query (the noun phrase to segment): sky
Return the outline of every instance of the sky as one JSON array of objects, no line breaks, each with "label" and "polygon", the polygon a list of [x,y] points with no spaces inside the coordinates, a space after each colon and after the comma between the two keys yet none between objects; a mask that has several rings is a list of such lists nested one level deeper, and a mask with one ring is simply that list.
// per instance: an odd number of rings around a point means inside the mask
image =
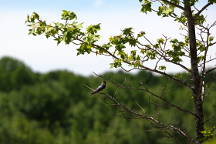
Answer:
[{"label": "sky", "polygon": [[[170,19],[166,18],[160,18],[153,14],[147,14],[140,13],[140,5],[138,0],[60,0],[0,0],[0,20],[1,18],[0,29],[1,34],[0,37],[1,42],[0,45],[0,57],[7,56],[11,56],[19,59],[23,61],[35,71],[40,72],[46,72],[59,69],[64,69],[69,70],[78,74],[89,75],[93,73],[93,72],[100,73],[110,70],[109,63],[113,60],[109,57],[90,55],[76,56],[76,47],[72,45],[62,45],[57,46],[53,40],[44,38],[43,36],[28,36],[28,27],[24,24],[27,15],[35,11],[40,14],[41,17],[51,22],[59,20],[62,9],[73,11],[77,14],[79,22],[84,22],[85,25],[101,23],[102,30],[101,34],[104,40],[113,35],[119,34],[123,28],[130,27],[134,27],[136,31],[146,31],[152,39],[157,38],[164,34],[172,37],[179,33],[179,28],[177,24]],[[169,72],[176,72],[180,70],[175,67],[170,67]]]}]

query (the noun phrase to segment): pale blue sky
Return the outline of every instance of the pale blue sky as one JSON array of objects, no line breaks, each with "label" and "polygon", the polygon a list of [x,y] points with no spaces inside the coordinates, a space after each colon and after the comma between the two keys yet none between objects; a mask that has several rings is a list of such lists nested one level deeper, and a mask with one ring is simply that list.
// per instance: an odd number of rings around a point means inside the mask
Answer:
[{"label": "pale blue sky", "polygon": [[129,20],[133,17],[135,20],[140,19],[132,15],[139,14],[139,0],[0,0],[0,17],[1,21],[0,26],[0,31],[5,34],[0,36],[1,41],[0,46],[0,57],[8,55],[19,59],[23,61],[35,71],[45,72],[57,69],[67,69],[80,74],[87,75],[92,74],[92,72],[100,73],[109,70],[111,59],[103,57],[97,57],[90,55],[81,56],[77,57],[76,54],[75,47],[70,45],[70,46],[61,45],[56,47],[56,43],[51,40],[48,40],[43,37],[37,36],[39,37],[28,36],[27,27],[24,22],[27,15],[34,11],[38,12],[43,17],[50,21],[53,21],[59,18],[63,9],[74,11],[76,12],[81,22],[85,22],[85,24],[103,23],[103,35],[106,35],[106,38],[111,35],[117,34],[123,28],[130,25],[137,24]]},{"label": "pale blue sky", "polygon": [[[169,18],[160,18],[153,14],[147,14],[140,13],[140,9],[139,0],[0,0],[0,20],[1,18],[0,29],[1,34],[0,37],[1,41],[0,46],[0,57],[5,56],[12,56],[21,60],[31,67],[34,71],[45,72],[57,69],[66,69],[80,74],[87,75],[92,74],[92,72],[101,73],[111,69],[110,68],[109,64],[112,60],[111,58],[100,56],[90,55],[76,56],[76,47],[72,45],[67,46],[63,45],[57,46],[55,42],[50,39],[48,40],[41,36],[34,37],[27,34],[27,27],[24,22],[27,15],[34,11],[38,12],[45,19],[52,22],[59,19],[62,10],[64,9],[74,11],[77,13],[79,21],[84,22],[85,26],[89,24],[101,23],[102,29],[101,34],[104,40],[113,35],[119,34],[124,27],[134,27],[136,31],[146,31],[149,37],[153,40],[162,36],[163,34],[169,37],[178,37],[179,33],[179,26]],[[215,6],[209,9],[209,20],[216,20],[216,11]],[[170,66],[168,70],[170,72],[176,72],[181,70],[176,67]],[[147,65],[152,65],[151,63],[147,63]]]},{"label": "pale blue sky", "polygon": [[0,7],[4,9],[12,8],[15,9],[33,9],[54,10],[58,10],[67,9],[79,11],[79,10],[86,11],[96,11],[100,10],[105,11],[109,11],[113,9],[119,9],[119,10],[131,8],[130,9],[136,8],[136,10],[139,6],[139,1],[137,0],[0,0]]}]

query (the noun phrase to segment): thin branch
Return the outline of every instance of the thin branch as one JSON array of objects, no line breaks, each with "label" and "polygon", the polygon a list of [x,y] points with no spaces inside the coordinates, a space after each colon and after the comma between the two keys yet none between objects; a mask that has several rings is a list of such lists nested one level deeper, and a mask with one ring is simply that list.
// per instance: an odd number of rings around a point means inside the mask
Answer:
[{"label": "thin branch", "polygon": [[200,11],[199,10],[194,4],[193,7],[196,11]]},{"label": "thin branch", "polygon": [[159,61],[160,62],[162,58],[162,56],[160,56],[157,61],[155,65],[155,68],[153,69],[157,69]]},{"label": "thin branch", "polygon": [[212,58],[206,61],[206,63],[208,63],[212,61],[216,60],[216,58]]},{"label": "thin branch", "polygon": [[206,75],[207,74],[215,70],[216,70],[216,67],[214,67],[206,71]]},{"label": "thin branch", "polygon": [[[202,72],[202,79],[204,80],[206,73],[206,63],[207,55],[209,48],[209,40],[210,34],[209,29],[207,29],[206,42],[207,42],[205,48],[206,48],[204,54],[204,58]],[[201,86],[204,87],[204,85]]]},{"label": "thin branch", "polygon": [[[190,141],[194,141],[195,143],[195,140],[186,133],[186,132],[179,128],[174,126],[175,125],[169,124],[165,124],[160,121],[154,117],[152,116],[148,116],[144,114],[142,114],[138,112],[133,110],[125,105],[121,103],[114,97],[108,94],[104,93],[99,93],[99,94],[104,96],[104,97],[109,99],[112,103],[111,105],[112,105],[120,109],[121,112],[125,112],[129,114],[130,114],[136,118],[139,118],[150,121],[153,124],[158,128],[164,129],[171,130],[182,136],[187,138]],[[85,85],[88,89],[92,90],[93,89],[86,85]]]},{"label": "thin branch", "polygon": [[[207,61],[207,55],[209,48],[210,47],[214,45],[215,43],[216,42],[212,43],[209,43],[209,39],[211,34],[210,33],[210,29],[216,25],[216,21],[214,21],[213,24],[205,26],[203,25],[199,25],[200,27],[200,35],[199,33],[202,42],[206,49],[205,48],[204,55],[204,60],[202,64],[201,63],[201,67],[203,64],[202,71],[202,76],[203,80],[205,79],[205,75],[210,72],[214,70],[214,68],[210,69],[207,72],[206,69],[206,64],[211,61],[215,59],[214,58]],[[206,35],[205,41],[202,35],[204,32]]]},{"label": "thin branch", "polygon": [[164,72],[154,69],[148,68],[150,67],[140,66],[144,69],[142,70],[147,70],[151,72],[157,73],[167,77],[172,80],[176,81],[178,83],[191,89],[191,85],[190,85],[186,82],[182,80],[178,79],[171,75],[165,72]]},{"label": "thin branch", "polygon": [[[172,107],[182,112],[184,112],[196,117],[196,115],[192,112],[188,110],[184,109],[177,105],[170,102],[163,97],[156,94],[152,92],[146,88],[137,88],[121,85],[123,84],[118,84],[110,80],[105,80],[108,81],[109,81],[113,84],[121,88],[127,89],[138,90],[144,91],[148,93],[154,97],[158,98],[159,99],[165,103],[166,104],[167,104]],[[95,73],[94,73],[95,75],[103,79],[103,77]]]},{"label": "thin branch", "polygon": [[[171,79],[177,82],[182,85],[187,87],[191,89],[191,86],[187,83],[179,79],[178,79],[171,75],[167,73],[154,69],[147,67],[143,65],[138,66],[141,67],[138,69],[141,69],[148,70],[148,71],[160,74],[164,76],[166,76]],[[119,58],[111,52],[106,49],[105,50],[102,46],[95,44],[93,44],[93,47],[97,49],[104,49],[106,52],[108,54],[115,59],[121,59]],[[82,43],[84,42],[83,40],[77,37],[76,37],[75,41],[76,40]],[[131,65],[132,63],[126,60],[123,60],[124,63]],[[144,36],[145,39],[152,45],[153,45],[148,39]],[[186,67],[185,67],[180,64],[177,65],[179,65],[188,71]]]},{"label": "thin branch", "polygon": [[209,46],[212,46],[216,44],[216,40],[215,42],[209,44]]},{"label": "thin branch", "polygon": [[[191,86],[187,83],[181,80],[176,78],[171,75],[161,71],[154,69],[152,69],[143,65],[138,66],[142,69],[147,70],[151,72],[157,73],[162,75],[165,76],[166,76],[171,79],[177,82],[182,85],[187,87],[191,89]],[[112,53],[105,49],[106,52],[111,56],[116,59],[120,59],[118,57],[112,54]],[[97,45],[92,45],[97,48],[103,48],[101,46]],[[127,61],[124,60],[123,62],[130,65],[131,63]]]},{"label": "thin branch", "polygon": [[136,70],[138,68],[132,68],[128,70],[126,69],[122,66],[120,67],[123,71],[127,72],[131,72],[132,70]]},{"label": "thin branch", "polygon": [[94,90],[94,89],[85,84],[86,85],[82,85],[84,86],[93,92]]},{"label": "thin branch", "polygon": [[145,88],[143,88],[143,90],[155,97],[161,100],[165,103],[172,107],[173,107],[178,110],[182,112],[184,112],[192,115],[193,116],[197,117],[196,114],[188,110],[184,109],[179,106],[175,104],[171,103],[167,100],[161,96],[159,96],[156,94]]},{"label": "thin branch", "polygon": [[213,3],[209,2],[199,10],[196,14],[196,15],[200,15],[204,10],[212,4]]},{"label": "thin branch", "polygon": [[189,136],[186,132],[179,128],[174,126],[175,125],[169,124],[165,124],[160,121],[154,117],[152,116],[148,116],[137,112],[131,109],[125,105],[120,103],[117,99],[114,99],[116,98],[105,93],[99,93],[102,95],[106,97],[113,102],[113,104],[119,108],[120,110],[129,114],[130,114],[136,118],[139,118],[150,121],[153,124],[158,128],[171,130],[182,136],[187,138],[187,139],[191,141],[195,141],[194,139]]},{"label": "thin branch", "polygon": [[[180,66],[180,67],[188,72],[190,72],[192,71],[185,66],[180,63],[174,62],[167,58],[165,54],[164,56],[164,50],[166,46],[168,38],[166,37],[165,36],[165,41],[163,49],[161,47],[161,51],[163,52],[160,52],[156,49],[154,49],[146,45],[142,45],[140,42],[139,44],[148,48],[152,50],[153,51],[154,51],[159,55],[166,61],[174,64]],[[153,47],[154,47],[154,44],[145,36],[143,36],[146,41]]]},{"label": "thin branch", "polygon": [[191,73],[191,70],[189,69],[185,66],[180,63],[174,62],[168,59],[164,56],[165,57],[163,57],[165,61],[172,63],[179,66],[188,72]]},{"label": "thin branch", "polygon": [[209,26],[209,30],[210,29],[215,26],[216,26],[216,20]]},{"label": "thin branch", "polygon": [[[216,60],[216,58],[211,58],[208,60],[206,60],[205,64],[206,62],[206,64],[215,60]],[[199,63],[199,67],[200,67],[205,63],[201,63],[200,65]]]}]

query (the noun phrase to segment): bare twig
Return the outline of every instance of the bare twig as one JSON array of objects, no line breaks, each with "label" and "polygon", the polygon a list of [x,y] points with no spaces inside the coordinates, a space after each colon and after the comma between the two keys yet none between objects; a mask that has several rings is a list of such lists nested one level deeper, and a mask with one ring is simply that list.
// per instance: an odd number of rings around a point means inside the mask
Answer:
[{"label": "bare twig", "polygon": [[[109,81],[113,84],[121,88],[127,89],[138,90],[144,91],[148,93],[154,97],[158,98],[159,99],[168,105],[182,112],[187,113],[193,116],[197,117],[194,113],[190,111],[180,107],[180,106],[177,105],[170,102],[163,97],[156,94],[152,92],[146,88],[137,88],[121,85],[123,84],[118,84],[110,80],[105,80],[108,81]],[[103,77],[95,73],[95,75],[100,77],[103,78]]]},{"label": "bare twig", "polygon": [[216,67],[214,67],[206,71],[206,75],[207,74],[215,70],[216,70]]},{"label": "bare twig", "polygon": [[136,68],[132,68],[127,70],[127,69],[122,66],[120,68],[126,72],[131,72],[133,70],[139,70]]},{"label": "bare twig", "polygon": [[163,129],[171,130],[182,136],[187,138],[190,141],[194,141],[194,139],[189,136],[188,135],[186,132],[179,128],[174,126],[175,125],[169,124],[165,124],[160,121],[154,117],[139,113],[131,109],[125,105],[120,103],[119,101],[115,99],[116,98],[105,93],[99,93],[102,95],[105,97],[106,97],[111,101],[112,101],[114,105],[118,107],[121,111],[125,112],[135,117],[135,118],[139,118],[149,121],[153,124],[158,128]]},{"label": "bare twig", "polygon": [[89,89],[89,90],[94,91],[94,89],[85,84],[84,86]]}]

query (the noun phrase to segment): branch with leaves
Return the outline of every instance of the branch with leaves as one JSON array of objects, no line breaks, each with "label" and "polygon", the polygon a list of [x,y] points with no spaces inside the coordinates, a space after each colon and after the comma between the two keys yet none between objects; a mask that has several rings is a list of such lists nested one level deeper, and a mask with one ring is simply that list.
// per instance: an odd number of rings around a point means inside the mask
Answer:
[{"label": "branch with leaves", "polygon": [[[177,105],[173,104],[162,97],[153,93],[146,88],[145,91],[172,107],[180,111],[194,116],[196,125],[196,143],[201,144],[204,136],[202,132],[204,129],[204,113],[203,106],[204,102],[202,96],[205,95],[205,78],[207,74],[216,69],[215,66],[209,69],[207,68],[206,64],[215,60],[215,57],[209,57],[209,49],[213,47],[216,43],[210,30],[216,25],[216,21],[211,25],[206,25],[206,18],[203,13],[209,6],[215,4],[216,0],[210,0],[200,9],[196,8],[197,0],[139,0],[141,4],[141,13],[155,12],[158,16],[165,17],[170,17],[180,24],[184,33],[182,38],[168,38],[166,35],[154,41],[149,40],[146,33],[143,31],[135,34],[131,27],[123,29],[121,34],[110,37],[106,43],[101,44],[100,39],[101,36],[97,33],[100,31],[100,24],[90,25],[85,28],[84,29],[82,23],[77,22],[77,15],[73,12],[63,10],[61,17],[62,23],[58,22],[47,24],[46,21],[42,20],[38,14],[34,12],[32,15],[27,17],[26,23],[29,27],[29,35],[44,35],[48,38],[52,38],[58,43],[73,44],[78,47],[77,50],[77,55],[90,54],[103,55],[112,57],[111,67],[117,68],[121,68],[126,71],[136,70],[146,70],[166,77],[191,90],[194,104],[195,111],[193,112],[188,111]],[[191,79],[190,84],[174,75],[167,73],[167,63],[175,65],[182,69],[189,74]],[[156,124],[161,124],[157,119],[137,113],[121,104],[110,96],[106,94],[102,94],[108,97],[115,104],[119,106],[125,111],[134,115],[151,121]],[[183,131],[171,125],[166,127],[173,130],[184,136],[185,134]],[[145,62],[151,62],[153,63],[150,67]],[[184,63],[189,61],[190,62],[189,66]],[[130,67],[130,69],[128,70],[125,66]]]},{"label": "branch with leaves", "polygon": [[[28,33],[34,35],[39,35],[44,34],[48,38],[52,37],[59,45],[62,41],[66,44],[72,43],[80,46],[77,50],[77,55],[88,53],[94,53],[98,55],[109,55],[114,59],[110,66],[115,68],[122,67],[123,62],[124,63],[135,69],[145,70],[160,74],[166,76],[175,81],[189,88],[190,88],[190,85],[172,75],[165,72],[166,66],[162,65],[158,66],[158,63],[163,60],[167,62],[172,63],[179,66],[185,70],[190,72],[189,68],[188,68],[181,64],[182,58],[180,58],[186,54],[182,49],[182,47],[185,47],[184,43],[175,39],[170,40],[171,45],[172,49],[165,49],[168,39],[161,38],[154,44],[147,39],[145,32],[141,32],[135,35],[131,28],[125,28],[120,35],[110,37],[108,43],[98,45],[101,36],[97,34],[100,29],[100,24],[93,25],[87,26],[86,31],[82,31],[82,25],[76,21],[77,17],[73,12],[65,11],[64,9],[61,19],[65,21],[65,23],[58,23],[46,24],[46,22],[40,19],[39,15],[37,13],[33,13],[32,15],[27,17],[27,21],[26,22],[30,28]],[[145,66],[145,62],[150,60],[154,61],[159,57],[161,57],[160,61],[156,62],[154,67],[149,67]],[[127,45],[133,49],[126,54]],[[145,40],[147,43],[146,45],[141,42]]]}]

